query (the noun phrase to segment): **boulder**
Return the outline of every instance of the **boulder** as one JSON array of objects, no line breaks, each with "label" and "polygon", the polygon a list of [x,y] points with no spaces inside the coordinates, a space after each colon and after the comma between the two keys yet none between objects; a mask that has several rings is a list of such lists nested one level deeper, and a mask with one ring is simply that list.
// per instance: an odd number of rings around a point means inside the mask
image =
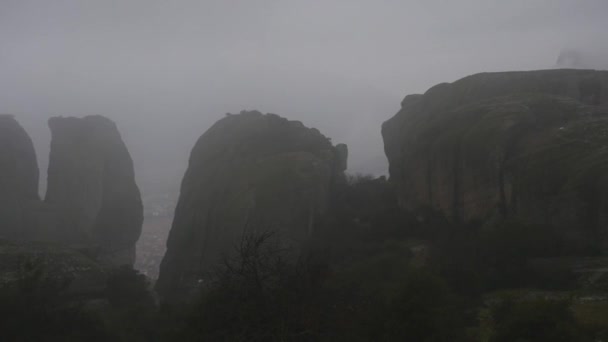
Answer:
[{"label": "boulder", "polygon": [[31,202],[39,199],[38,193],[39,173],[35,151],[30,137],[12,115],[0,115],[0,235],[9,238],[19,238],[23,233],[23,222],[27,215],[27,208]]},{"label": "boulder", "polygon": [[143,208],[140,193],[134,178],[133,162],[114,122],[102,116],[89,116],[82,118],[64,117],[54,117],[49,120],[52,138],[47,181],[46,208],[38,208],[43,215],[58,216],[61,223],[57,226],[61,231],[54,234],[61,242],[86,244],[99,247],[99,258],[113,264],[133,264],[135,259],[135,244],[141,232],[143,217]]},{"label": "boulder", "polygon": [[314,128],[307,128],[300,122],[287,120],[276,115],[253,111],[227,116],[216,123],[199,138],[191,153],[188,168],[182,182],[180,195],[167,245],[167,251],[161,265],[157,288],[160,294],[166,298],[177,295],[184,295],[200,281],[206,280],[208,273],[223,260],[246,235],[273,231],[284,246],[295,249],[301,247],[311,235],[320,216],[327,210],[332,183],[342,177],[346,164],[346,145],[337,150],[331,142]]},{"label": "boulder", "polygon": [[482,221],[491,217],[516,217],[530,222],[554,227],[574,244],[584,245],[607,239],[608,229],[608,72],[589,70],[545,70],[541,71],[486,73],[469,76],[453,83],[434,86],[423,95],[410,95],[403,100],[401,110],[381,127],[389,165],[390,180],[397,186],[400,206],[408,210],[431,209],[459,222]]}]

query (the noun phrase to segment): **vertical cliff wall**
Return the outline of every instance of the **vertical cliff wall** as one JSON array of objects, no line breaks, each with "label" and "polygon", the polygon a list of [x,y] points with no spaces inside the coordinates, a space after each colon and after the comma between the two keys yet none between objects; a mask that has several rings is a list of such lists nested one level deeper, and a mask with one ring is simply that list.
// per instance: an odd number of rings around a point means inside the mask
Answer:
[{"label": "vertical cliff wall", "polygon": [[35,151],[31,139],[14,117],[9,115],[0,115],[0,236],[11,238],[22,237],[24,220],[27,216],[26,210],[30,203],[39,199],[38,193],[39,173]]},{"label": "vertical cliff wall", "polygon": [[346,166],[346,147],[342,146],[339,153],[329,140],[314,129],[307,128],[297,121],[290,121],[273,114],[264,115],[256,111],[227,116],[220,120],[201,136],[192,150],[187,171],[184,177],[172,227],[167,244],[167,251],[161,265],[157,288],[164,297],[184,294],[217,265],[223,255],[228,255],[244,235],[264,231],[274,231],[282,242],[295,248],[305,242],[313,231],[317,218],[327,210],[330,188],[333,180],[341,177]]},{"label": "vertical cliff wall", "polygon": [[423,95],[409,95],[402,101],[402,109],[392,118],[384,123],[382,129],[391,180],[398,188],[400,205],[409,210],[430,208],[458,221],[482,220],[495,215],[514,216],[533,222],[554,226],[572,240],[597,241],[608,234],[608,109],[608,72],[588,70],[545,70],[525,72],[487,73],[470,76],[450,84],[440,84],[430,89]]},{"label": "vertical cliff wall", "polygon": [[116,264],[133,264],[135,257],[135,244],[140,235],[143,219],[143,208],[140,193],[134,178],[133,162],[116,126],[112,121],[101,116],[89,116],[82,118],[64,117],[53,117],[49,121],[52,137],[45,202],[60,214],[64,236],[68,242],[79,242],[97,245],[100,249],[100,257]]}]

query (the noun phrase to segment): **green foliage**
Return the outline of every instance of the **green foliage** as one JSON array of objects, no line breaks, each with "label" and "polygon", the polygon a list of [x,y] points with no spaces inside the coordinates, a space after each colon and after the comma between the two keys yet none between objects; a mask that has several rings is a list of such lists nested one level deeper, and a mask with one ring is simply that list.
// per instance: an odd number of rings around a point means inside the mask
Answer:
[{"label": "green foliage", "polygon": [[466,325],[464,308],[459,301],[457,297],[453,295],[444,280],[426,270],[414,270],[409,272],[398,296],[390,302],[385,320],[383,336],[385,341],[463,341],[466,335],[465,330]]},{"label": "green foliage", "polygon": [[142,274],[130,267],[125,265],[115,270],[109,275],[106,286],[106,296],[111,305],[119,308],[132,306],[136,306],[144,308],[149,308],[154,307],[154,300],[149,290],[150,287],[148,279]]},{"label": "green foliage", "polygon": [[149,291],[146,278],[129,267],[124,267],[110,272],[105,292],[94,295],[76,295],[70,292],[71,279],[51,273],[42,260],[31,259],[23,262],[20,272],[15,280],[0,288],[0,328],[3,340],[11,341],[152,341],[160,339],[160,318],[152,296]]},{"label": "green foliage", "polygon": [[[411,229],[415,227],[413,217],[405,213],[399,208],[395,191],[391,184],[383,177],[374,179],[369,176],[350,175],[346,184],[336,184],[333,190],[329,213],[323,217],[321,222],[315,231],[315,244],[331,250],[332,261],[338,261],[342,259],[351,259],[359,256],[357,252],[367,250],[376,245],[380,245],[387,240],[397,240],[413,235]],[[361,257],[368,257],[363,252]]]},{"label": "green foliage", "polygon": [[594,337],[596,341],[608,340],[608,302],[604,301],[579,301],[572,306],[577,320],[582,327],[589,335]]},{"label": "green foliage", "polygon": [[160,328],[158,325],[160,318],[158,314],[155,301],[150,291],[150,286],[147,278],[129,266],[125,265],[111,271],[108,278],[105,290],[105,297],[111,306],[105,310],[103,315],[107,328],[116,335],[115,339],[119,341],[151,341],[159,339]]},{"label": "green foliage", "polygon": [[481,250],[481,256],[485,266],[487,282],[490,288],[531,286],[549,289],[569,289],[574,285],[572,276],[568,273],[551,272],[541,272],[530,267],[530,259],[544,257],[559,257],[564,255],[566,242],[561,239],[551,226],[526,224],[515,221],[504,221],[481,230],[479,243]]},{"label": "green foliage", "polygon": [[476,296],[484,292],[504,288],[531,287],[552,290],[571,290],[576,284],[576,280],[572,273],[564,269],[540,269],[531,267],[531,260],[543,257],[562,257],[564,243],[549,226],[525,224],[520,222],[507,220],[481,226],[475,224],[464,226],[452,224],[440,229],[434,241],[431,262],[455,292],[469,296]]},{"label": "green foliage", "polygon": [[576,321],[569,301],[547,300],[543,299],[518,301],[508,298],[493,308],[492,314],[495,325],[493,342],[531,341],[538,342],[554,342],[587,341],[582,330]]},{"label": "green foliage", "polygon": [[273,235],[269,233],[246,236],[235,252],[235,257],[226,260],[218,270],[214,281],[203,291],[201,299],[191,312],[187,320],[187,325],[179,337],[188,340],[233,341],[305,341],[318,339],[322,314],[319,303],[318,288],[325,272],[323,264],[311,258],[295,260],[273,240]]},{"label": "green foliage", "polygon": [[328,280],[328,286],[340,290],[349,289],[356,292],[362,296],[376,298],[374,299],[384,303],[394,298],[399,291],[405,278],[408,269],[412,260],[412,255],[408,245],[403,242],[391,240],[376,244],[370,244],[369,250],[362,250],[357,252],[360,256],[354,257],[347,263],[341,265],[337,265],[332,278]]},{"label": "green foliage", "polygon": [[444,281],[427,269],[416,269],[409,266],[411,256],[403,251],[404,246],[395,242],[385,245],[385,253],[366,261],[362,260],[340,270],[330,269],[322,257],[310,257],[295,259],[272,240],[272,233],[246,236],[231,259],[227,259],[217,273],[214,281],[205,288],[197,304],[187,309],[177,309],[188,313],[184,316],[185,324],[175,331],[173,338],[184,340],[241,341],[393,341],[404,340],[427,341],[464,341],[467,314],[463,301],[451,291]]},{"label": "green foliage", "polygon": [[16,282],[0,288],[0,330],[4,341],[107,341],[112,339],[112,335],[107,332],[98,316],[85,310],[82,304],[70,300],[66,292],[71,280],[57,278],[47,272],[40,260],[27,260],[23,263],[21,271]]},{"label": "green foliage", "polygon": [[[572,286],[570,274],[541,272],[529,266],[535,258],[563,256],[565,242],[548,226],[504,220],[492,223],[455,224],[430,211],[414,215],[400,210],[392,186],[383,178],[355,177],[346,184],[337,185],[329,213],[317,230],[312,242],[299,251],[290,250],[274,233],[257,233],[247,235],[204,285],[199,298],[181,306],[164,304],[158,309],[146,278],[128,266],[109,271],[105,292],[96,295],[92,310],[86,298],[71,298],[68,291],[69,279],[53,277],[40,263],[33,261],[24,264],[18,281],[0,291],[0,328],[8,340],[191,341],[468,341],[489,337],[493,341],[586,341],[586,337],[605,338],[605,307],[574,304],[576,315],[572,312],[572,303],[558,300],[514,300],[508,298],[489,308],[483,302],[484,294],[491,290],[513,288],[568,289]],[[487,314],[482,320],[480,310]]]}]

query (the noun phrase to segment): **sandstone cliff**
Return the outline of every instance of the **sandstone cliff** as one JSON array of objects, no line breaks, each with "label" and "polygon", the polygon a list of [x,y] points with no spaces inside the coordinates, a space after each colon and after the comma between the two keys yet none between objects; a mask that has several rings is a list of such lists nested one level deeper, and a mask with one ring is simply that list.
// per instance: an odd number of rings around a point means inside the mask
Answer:
[{"label": "sandstone cliff", "polygon": [[608,72],[588,70],[548,70],[544,71],[489,73],[473,75],[449,84],[440,84],[430,89],[423,95],[409,95],[403,101],[401,110],[392,118],[384,123],[382,129],[391,180],[398,188],[400,206],[409,210],[432,208],[457,221],[481,220],[497,215],[518,217],[530,222],[554,226],[573,241],[597,241],[607,235],[608,227]]},{"label": "sandstone cliff", "polygon": [[22,227],[24,218],[27,216],[26,209],[30,202],[38,200],[39,173],[35,151],[31,140],[25,131],[11,115],[0,115],[0,236],[13,238],[20,237],[23,233]]},{"label": "sandstone cliff", "polygon": [[343,178],[343,172],[346,166],[346,145],[336,148],[318,130],[307,128],[300,122],[290,121],[273,114],[264,114],[255,111],[225,116],[201,136],[191,152],[188,169],[184,177],[172,227],[167,244],[167,251],[161,265],[157,288],[162,295],[169,296],[191,287],[218,263],[223,255],[228,254],[244,235],[258,231],[275,231],[282,242],[296,247],[307,240],[315,226],[316,220],[327,209],[332,181]]},{"label": "sandstone cliff", "polygon": [[52,216],[59,216],[61,223],[58,228],[63,234],[59,239],[63,242],[88,244],[98,246],[100,250],[100,257],[114,264],[133,264],[135,257],[135,244],[140,235],[143,219],[143,208],[139,190],[135,182],[132,160],[115,124],[108,119],[101,116],[89,116],[82,118],[67,117],[69,118],[56,117],[49,120],[52,137],[48,172],[47,191],[45,199],[47,206],[45,210]]}]

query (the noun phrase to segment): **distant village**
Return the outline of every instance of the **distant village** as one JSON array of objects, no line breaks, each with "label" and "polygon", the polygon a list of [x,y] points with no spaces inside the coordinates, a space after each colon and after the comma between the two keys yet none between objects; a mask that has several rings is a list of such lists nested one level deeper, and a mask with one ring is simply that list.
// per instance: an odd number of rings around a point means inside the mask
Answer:
[{"label": "distant village", "polygon": [[137,243],[136,250],[137,255],[136,262],[134,267],[144,274],[153,282],[158,278],[158,274],[159,266],[166,249],[166,241],[170,230],[176,203],[175,195],[169,194],[161,194],[153,196],[145,196],[142,198],[144,206],[144,221],[142,229],[142,233]]}]

